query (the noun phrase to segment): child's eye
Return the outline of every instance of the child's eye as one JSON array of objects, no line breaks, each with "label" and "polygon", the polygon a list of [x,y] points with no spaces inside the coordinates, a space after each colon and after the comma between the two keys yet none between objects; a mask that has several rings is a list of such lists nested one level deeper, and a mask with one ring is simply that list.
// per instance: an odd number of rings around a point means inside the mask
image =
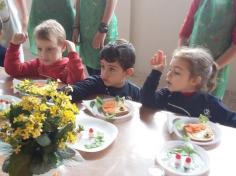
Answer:
[{"label": "child's eye", "polygon": [[37,48],[38,51],[42,51],[42,49],[41,48]]},{"label": "child's eye", "polygon": [[180,75],[180,73],[176,71],[174,71],[175,76],[176,75]]},{"label": "child's eye", "polygon": [[52,48],[47,48],[47,51],[52,51],[54,49]]},{"label": "child's eye", "polygon": [[109,70],[110,72],[114,72],[116,70],[113,68],[109,68]]}]

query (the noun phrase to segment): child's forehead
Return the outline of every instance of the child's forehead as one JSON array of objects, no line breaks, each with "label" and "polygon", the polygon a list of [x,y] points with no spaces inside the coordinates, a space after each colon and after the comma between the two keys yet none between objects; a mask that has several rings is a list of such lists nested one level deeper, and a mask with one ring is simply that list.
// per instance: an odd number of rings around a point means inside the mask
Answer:
[{"label": "child's forehead", "polygon": [[108,66],[114,67],[121,68],[121,66],[119,62],[118,61],[110,62],[106,61],[105,59],[101,59],[100,62],[102,64],[104,64]]},{"label": "child's forehead", "polygon": [[189,64],[185,59],[179,58],[172,58],[170,62],[170,67],[174,67],[184,69],[188,69],[189,65],[187,64]]}]

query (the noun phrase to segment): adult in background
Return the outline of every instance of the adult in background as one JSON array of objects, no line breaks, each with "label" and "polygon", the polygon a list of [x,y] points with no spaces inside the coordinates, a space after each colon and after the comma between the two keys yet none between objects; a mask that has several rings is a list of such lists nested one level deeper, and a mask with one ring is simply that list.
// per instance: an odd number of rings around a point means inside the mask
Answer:
[{"label": "adult in background", "polygon": [[179,34],[179,45],[186,45],[191,47],[198,46],[204,47],[210,50],[220,70],[219,70],[216,88],[212,94],[222,99],[224,95],[228,82],[228,78],[230,71],[230,67],[229,63],[236,57],[236,24],[235,26],[236,18],[236,0],[193,0],[191,6],[185,19],[182,27]]},{"label": "adult in background", "polygon": [[100,75],[100,68],[99,53],[104,45],[111,41],[115,41],[118,35],[117,28],[117,20],[114,11],[118,0],[77,0],[76,7],[76,14],[73,33],[73,42],[78,43],[79,41],[80,50],[80,54],[83,60],[83,63],[86,65],[89,75]]}]

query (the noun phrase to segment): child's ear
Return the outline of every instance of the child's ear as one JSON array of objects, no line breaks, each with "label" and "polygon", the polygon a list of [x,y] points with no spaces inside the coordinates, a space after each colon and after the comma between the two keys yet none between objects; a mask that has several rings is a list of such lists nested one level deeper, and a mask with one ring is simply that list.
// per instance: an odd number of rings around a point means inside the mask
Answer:
[{"label": "child's ear", "polygon": [[192,85],[195,86],[200,85],[202,80],[201,76],[197,76],[197,77],[192,79]]},{"label": "child's ear", "polygon": [[132,76],[134,73],[134,68],[128,68],[126,71],[127,76]]}]

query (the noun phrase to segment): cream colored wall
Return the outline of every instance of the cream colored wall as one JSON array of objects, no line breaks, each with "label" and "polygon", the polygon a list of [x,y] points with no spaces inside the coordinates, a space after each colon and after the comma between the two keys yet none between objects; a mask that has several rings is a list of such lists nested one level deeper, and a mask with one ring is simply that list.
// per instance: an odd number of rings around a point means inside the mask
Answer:
[{"label": "cream colored wall", "polygon": [[[189,7],[191,0],[131,0],[131,25],[130,34],[131,40],[134,44],[136,48],[137,59],[136,68],[136,72],[138,76],[141,75],[146,76],[149,72],[149,61],[153,54],[159,49],[164,50],[167,54],[169,60],[173,50],[177,47],[178,33],[181,25]],[[236,73],[236,57],[235,60],[232,65],[233,65],[230,78],[229,79],[228,89],[232,91],[236,91],[236,79],[233,77]]]}]

